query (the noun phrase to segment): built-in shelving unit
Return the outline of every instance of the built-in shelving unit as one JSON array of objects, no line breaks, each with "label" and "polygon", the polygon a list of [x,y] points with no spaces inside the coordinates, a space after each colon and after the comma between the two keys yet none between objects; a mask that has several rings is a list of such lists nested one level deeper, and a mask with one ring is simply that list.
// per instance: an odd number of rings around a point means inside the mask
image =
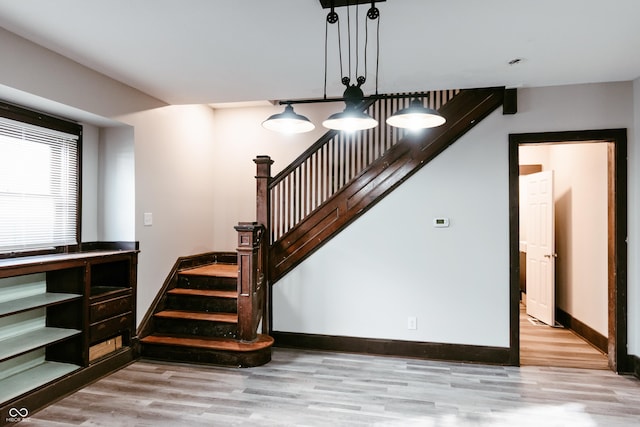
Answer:
[{"label": "built-in shelving unit", "polygon": [[31,413],[55,399],[131,361],[135,356],[135,294],[137,271],[137,247],[114,250],[112,243],[108,249],[100,248],[81,252],[0,260],[0,419],[4,419],[11,407],[25,408]]}]

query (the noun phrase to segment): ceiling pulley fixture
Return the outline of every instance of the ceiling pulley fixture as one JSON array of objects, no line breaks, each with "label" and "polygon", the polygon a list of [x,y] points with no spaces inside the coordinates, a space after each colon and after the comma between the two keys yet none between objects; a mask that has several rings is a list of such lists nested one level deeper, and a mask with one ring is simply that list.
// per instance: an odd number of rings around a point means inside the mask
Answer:
[{"label": "ceiling pulley fixture", "polygon": [[373,128],[378,125],[378,121],[359,108],[364,98],[363,92],[360,88],[361,84],[364,83],[364,77],[359,77],[357,85],[349,85],[350,81],[348,77],[344,77],[342,81],[347,87],[343,95],[343,98],[346,105],[344,111],[333,114],[323,121],[323,126],[330,129],[346,131],[351,132]]},{"label": "ceiling pulley fixture", "polygon": [[[306,132],[314,129],[313,124],[305,117],[295,113],[291,104],[342,101],[346,103],[343,111],[331,115],[323,122],[323,126],[330,129],[350,132],[375,128],[379,122],[364,111],[367,106],[366,101],[374,99],[397,98],[411,98],[407,95],[378,95],[379,42],[380,26],[380,10],[375,6],[376,1],[358,0],[319,0],[324,8],[331,8],[326,18],[325,31],[324,82],[324,99],[285,101],[280,103],[287,105],[283,113],[273,115],[263,122],[263,127],[281,132],[292,133]],[[410,106],[395,113],[386,120],[387,125],[409,129],[420,129],[441,126],[446,120],[437,111],[424,106],[418,96],[414,96]],[[346,87],[342,98],[327,99],[327,70],[329,27],[333,25],[337,28],[338,59],[342,84]],[[365,97],[361,87],[366,81],[367,71],[367,51],[369,43],[369,21],[375,22],[376,45],[375,94]],[[347,14],[347,73],[344,72],[340,20],[335,8],[339,6],[346,6]],[[358,47],[359,37],[359,4],[371,3],[365,17],[364,43],[363,47]],[[364,73],[359,76],[360,50],[364,55]],[[356,10],[353,26],[350,9],[353,5]],[[352,56],[355,60],[354,75],[352,71]],[[356,77],[356,84],[351,84],[352,75]],[[352,27],[354,27],[354,42],[352,46]]]},{"label": "ceiling pulley fixture", "polygon": [[[377,21],[377,32],[376,47],[377,57],[379,57],[379,10],[375,5],[375,1],[371,1],[371,7],[367,10],[365,25],[365,39],[363,48],[364,54],[364,75],[358,76],[359,70],[358,21],[358,6],[356,6],[355,29],[355,75],[357,84],[351,84],[351,61],[352,57],[351,16],[347,3],[348,64],[348,72],[349,76],[345,76],[343,69],[343,59],[339,16],[335,11],[333,0],[330,11],[327,15],[325,29],[325,63],[324,96],[326,100],[328,43],[328,30],[330,25],[337,24],[338,56],[340,67],[341,83],[346,87],[343,96],[345,107],[344,111],[332,115],[323,122],[324,127],[331,129],[351,132],[373,128],[378,125],[378,121],[363,111],[364,96],[361,86],[366,82],[367,68],[367,56],[369,21]],[[376,67],[376,94],[377,92],[377,71]],[[375,64],[378,65],[378,59]]]}]

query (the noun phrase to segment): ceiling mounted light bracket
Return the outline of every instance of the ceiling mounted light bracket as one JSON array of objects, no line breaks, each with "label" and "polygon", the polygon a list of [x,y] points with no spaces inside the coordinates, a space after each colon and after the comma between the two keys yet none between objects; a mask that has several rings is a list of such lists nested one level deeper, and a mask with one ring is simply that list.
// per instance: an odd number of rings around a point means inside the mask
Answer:
[{"label": "ceiling mounted light bracket", "polygon": [[371,2],[372,4],[370,8],[367,12],[367,17],[372,20],[373,20],[377,19],[380,15],[379,10],[376,6],[375,8],[375,2]]},{"label": "ceiling mounted light bracket", "polygon": [[[334,7],[334,8],[348,6],[373,3],[371,0],[320,0],[320,5],[321,3],[322,8],[327,9]],[[374,0],[378,3],[384,2],[387,0]]]},{"label": "ceiling mounted light bracket", "polygon": [[360,87],[365,83],[366,79],[363,75],[357,78],[357,85],[350,85],[350,78],[346,77],[342,77],[342,82],[346,87],[346,88],[343,94],[344,104],[356,106],[360,104],[364,99],[364,93]]},{"label": "ceiling mounted light bracket", "polygon": [[[263,122],[263,128],[281,131],[281,126],[288,133],[306,132],[315,129],[309,119],[294,112],[291,104],[343,101],[345,105],[344,111],[332,115],[322,123],[327,128],[336,130],[353,131],[369,129],[378,126],[378,121],[363,111],[368,100],[395,98],[413,98],[408,107],[398,111],[386,120],[387,125],[409,129],[420,129],[439,126],[447,121],[435,110],[424,106],[424,101],[429,95],[405,95],[378,95],[379,44],[380,24],[380,11],[376,6],[376,1],[380,3],[386,0],[319,0],[324,9],[330,9],[326,17],[325,32],[324,75],[324,98],[319,99],[288,101],[281,101],[286,107],[283,113],[273,115]],[[327,98],[327,85],[328,41],[329,25],[337,24],[338,59],[340,68],[341,82],[345,87],[342,98]],[[367,56],[369,28],[368,21],[377,21],[376,38],[375,94],[367,97],[361,88],[367,80]],[[366,14],[363,53],[364,51],[364,74],[359,75],[358,22],[358,7],[362,4],[371,4]],[[348,73],[344,74],[340,21],[336,8],[347,6],[347,16],[348,52],[347,57]],[[355,6],[355,46],[352,46],[352,29],[350,8]],[[352,68],[352,56],[355,56],[355,84],[351,84]]]},{"label": "ceiling mounted light bracket", "polygon": [[337,21],[338,23],[339,18],[338,14],[335,11],[333,7],[332,7],[330,12],[327,15],[326,21],[330,24],[335,24]]}]

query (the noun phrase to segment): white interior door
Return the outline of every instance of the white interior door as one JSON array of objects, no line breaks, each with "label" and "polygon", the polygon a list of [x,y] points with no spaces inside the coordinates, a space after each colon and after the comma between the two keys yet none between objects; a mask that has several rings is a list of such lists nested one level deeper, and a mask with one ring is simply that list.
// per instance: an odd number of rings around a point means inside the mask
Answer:
[{"label": "white interior door", "polygon": [[553,176],[553,171],[545,171],[525,176],[526,200],[526,313],[551,326],[555,325],[555,255]]}]

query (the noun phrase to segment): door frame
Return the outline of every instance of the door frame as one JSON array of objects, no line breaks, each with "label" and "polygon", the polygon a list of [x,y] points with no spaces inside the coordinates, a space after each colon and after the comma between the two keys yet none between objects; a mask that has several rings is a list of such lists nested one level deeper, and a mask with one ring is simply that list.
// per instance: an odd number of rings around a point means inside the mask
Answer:
[{"label": "door frame", "polygon": [[519,289],[519,274],[520,270],[519,251],[519,157],[518,147],[522,144],[539,144],[596,142],[608,144],[608,313],[608,355],[609,367],[614,371],[620,373],[631,373],[631,364],[627,349],[627,129],[605,129],[595,130],[509,134],[509,243],[510,265],[510,363],[519,367],[520,362]]}]

